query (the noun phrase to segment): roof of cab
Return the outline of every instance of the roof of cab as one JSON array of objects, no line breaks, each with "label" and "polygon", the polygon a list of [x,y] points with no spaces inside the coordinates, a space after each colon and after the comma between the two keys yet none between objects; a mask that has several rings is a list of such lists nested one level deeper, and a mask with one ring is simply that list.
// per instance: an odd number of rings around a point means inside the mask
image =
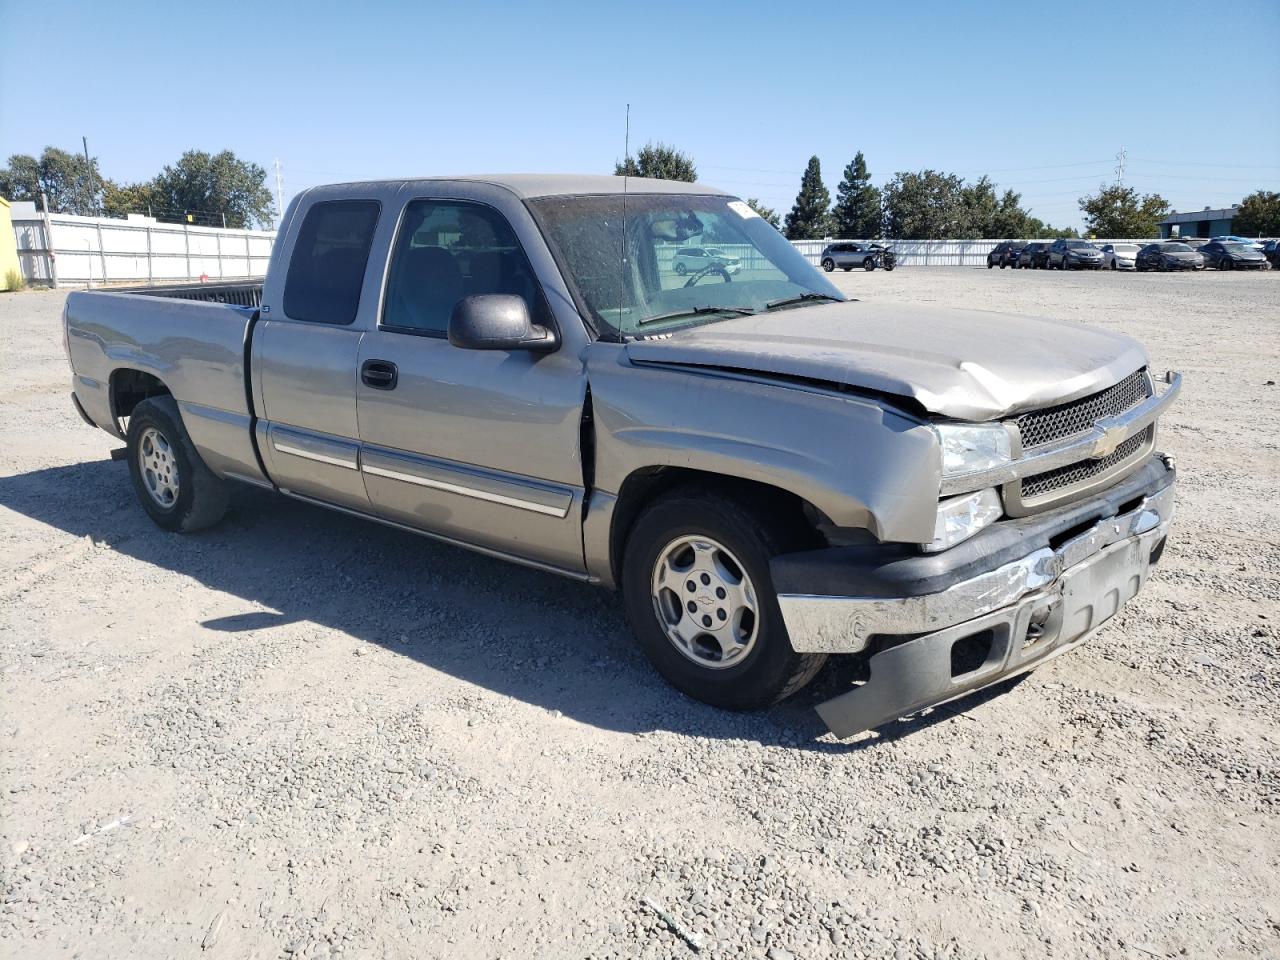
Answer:
[{"label": "roof of cab", "polygon": [[[693,195],[730,195],[719,189],[703,184],[635,177],[626,178],[607,175],[568,174],[477,174],[471,175],[391,178],[375,181],[360,181],[364,183],[392,184],[432,182],[466,182],[490,184],[504,188],[524,199],[531,199],[554,196],[621,194],[624,190],[624,179],[628,193],[663,193]],[[314,192],[328,192],[329,188],[350,187],[356,184],[350,183],[313,188]]]}]

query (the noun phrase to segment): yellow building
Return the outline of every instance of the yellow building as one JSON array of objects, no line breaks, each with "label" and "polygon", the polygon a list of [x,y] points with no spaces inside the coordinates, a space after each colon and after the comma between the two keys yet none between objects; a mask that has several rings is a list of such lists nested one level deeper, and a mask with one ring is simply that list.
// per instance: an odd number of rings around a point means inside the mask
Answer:
[{"label": "yellow building", "polygon": [[21,278],[21,271],[17,253],[16,239],[11,219],[10,202],[0,197],[0,290],[10,289],[10,277]]}]

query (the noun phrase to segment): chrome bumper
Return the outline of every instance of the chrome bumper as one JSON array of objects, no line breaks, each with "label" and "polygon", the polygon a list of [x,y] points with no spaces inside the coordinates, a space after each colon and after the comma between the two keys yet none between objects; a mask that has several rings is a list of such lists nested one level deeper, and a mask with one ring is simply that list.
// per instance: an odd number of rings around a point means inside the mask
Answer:
[{"label": "chrome bumper", "polygon": [[[794,648],[800,652],[859,652],[875,634],[890,643],[870,658],[870,681],[818,706],[818,713],[837,737],[846,737],[925,707],[934,706],[1035,667],[1084,641],[1145,585],[1153,551],[1167,535],[1174,512],[1174,487],[1172,482],[1126,513],[1100,522],[1055,549],[1040,549],[1021,559],[932,595],[906,598],[870,598],[779,595],[779,604]],[[957,674],[952,650],[959,641],[977,639],[988,647],[979,667]],[[893,644],[894,635],[909,638]]]}]

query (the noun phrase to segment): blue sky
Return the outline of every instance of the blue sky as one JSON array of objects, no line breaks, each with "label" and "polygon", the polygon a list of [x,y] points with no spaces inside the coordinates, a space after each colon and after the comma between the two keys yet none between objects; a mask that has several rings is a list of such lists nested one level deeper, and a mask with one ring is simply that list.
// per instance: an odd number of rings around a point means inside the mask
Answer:
[{"label": "blue sky", "polygon": [[84,134],[106,177],[146,179],[187,148],[229,149],[266,167],[281,159],[286,196],[315,183],[383,176],[505,171],[609,172],[623,152],[624,104],[632,103],[632,149],[650,139],[671,141],[694,156],[703,180],[786,211],[809,155],[817,153],[833,194],[843,166],[860,148],[877,183],[900,171],[931,167],[1016,188],[1035,214],[1056,225],[1078,224],[1076,198],[1115,177],[1116,152],[1128,151],[1126,182],[1161,194],[1179,210],[1226,205],[1257,188],[1280,189],[1280,112],[1274,90],[1280,70],[1280,0],[1024,3],[857,0],[849,4],[693,0],[677,3],[407,3],[208,4],[0,0],[0,157],[54,145],[77,150]]}]

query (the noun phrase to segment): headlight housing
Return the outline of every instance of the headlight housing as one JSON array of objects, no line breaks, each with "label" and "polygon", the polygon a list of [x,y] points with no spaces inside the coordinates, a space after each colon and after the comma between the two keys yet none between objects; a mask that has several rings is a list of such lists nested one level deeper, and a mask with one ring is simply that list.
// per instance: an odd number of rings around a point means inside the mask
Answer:
[{"label": "headlight housing", "polygon": [[942,477],[947,478],[958,477],[1004,465],[1012,461],[1012,454],[1008,430],[1001,424],[974,424],[941,423],[932,425],[938,437],[942,453]]},{"label": "headlight housing", "polygon": [[927,553],[940,552],[968,539],[993,522],[999,519],[1003,513],[1002,501],[996,491],[991,488],[947,499],[939,503],[935,524],[934,539],[930,543],[921,545],[922,550]]}]

